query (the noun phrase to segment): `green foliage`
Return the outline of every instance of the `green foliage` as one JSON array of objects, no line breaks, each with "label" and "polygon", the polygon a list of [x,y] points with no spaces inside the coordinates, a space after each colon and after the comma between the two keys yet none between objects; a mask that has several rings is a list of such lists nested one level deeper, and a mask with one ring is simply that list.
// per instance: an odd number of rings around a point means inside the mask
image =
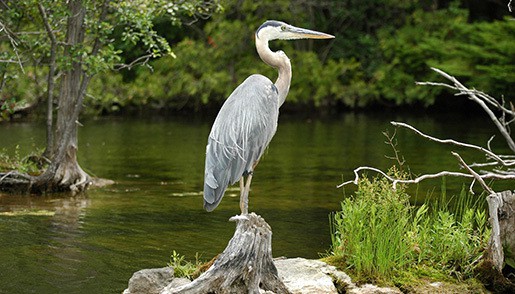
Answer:
[{"label": "green foliage", "polygon": [[[405,187],[399,186],[394,191],[390,182],[383,178],[377,178],[371,181],[363,177],[359,183],[355,196],[342,201],[342,211],[336,213],[331,217],[332,235],[332,255],[340,260],[361,281],[394,280],[406,275],[408,271],[416,275],[423,274],[422,268],[428,268],[438,272],[445,276],[451,275],[460,280],[473,277],[473,268],[489,237],[486,210],[476,201],[472,201],[472,196],[464,189],[454,207],[443,198],[433,204],[428,200],[418,208],[411,205]],[[390,173],[398,177],[403,175],[391,169]]]},{"label": "green foliage", "polygon": [[488,220],[486,210],[477,200],[473,202],[473,196],[463,187],[460,195],[453,205],[443,198],[431,206],[428,201],[417,210],[413,222],[413,228],[409,233],[413,246],[416,247],[415,256],[417,264],[422,264],[436,269],[461,279],[473,276],[473,267],[480,256],[488,241],[490,232],[487,226]]},{"label": "green foliage", "polygon": [[10,97],[12,98],[4,99],[5,100],[1,101],[0,108],[0,121],[4,120],[8,120],[13,113],[14,113],[17,102],[15,98],[14,97]]},{"label": "green foliage", "polygon": [[37,175],[42,172],[42,168],[44,164],[40,163],[39,156],[34,154],[41,154],[41,150],[36,150],[31,154],[23,157],[20,155],[19,146],[17,145],[13,156],[9,156],[5,150],[0,150],[0,172],[8,172],[14,170],[18,172],[33,175]]},{"label": "green foliage", "polygon": [[371,181],[365,178],[360,181],[355,197],[345,199],[342,203],[342,211],[334,214],[332,241],[334,255],[343,259],[349,269],[358,275],[360,280],[383,278],[390,278],[398,270],[403,270],[409,265],[411,248],[405,238],[411,223],[411,208],[408,201],[409,197],[401,186],[395,191],[386,179],[378,179]]},{"label": "green foliage", "polygon": [[[288,19],[292,9],[289,1],[265,2],[258,5],[250,1],[238,2],[229,0],[226,4],[223,15],[216,15],[203,28],[203,33],[200,38],[187,37],[175,44],[173,50],[177,58],[162,58],[152,63],[153,70],[138,69],[128,83],[116,86],[124,88],[123,93],[130,93],[128,98],[119,98],[124,104],[148,104],[174,108],[186,107],[196,110],[209,103],[220,104],[228,97],[234,88],[251,74],[260,73],[274,80],[277,74],[275,70],[260,61],[255,51],[253,36],[256,27],[260,25],[264,19],[257,16],[277,12],[278,7],[283,9],[281,19]],[[319,54],[315,53],[312,47],[306,48],[292,48],[302,45],[302,40],[298,42],[276,42],[270,46],[279,46],[291,57],[294,77],[288,102],[309,105],[330,106],[339,101],[354,105],[358,102],[357,87],[363,85],[359,75],[359,63],[352,59],[331,59],[324,62]],[[91,94],[95,97],[102,96],[105,87],[98,86],[92,88],[101,89]],[[239,14],[239,18],[231,18],[235,14]],[[96,81],[100,83],[106,80],[103,78]],[[111,93],[115,91],[120,91],[112,88]]]},{"label": "green foliage", "polygon": [[467,23],[468,16],[466,11],[451,6],[449,9],[430,12],[416,11],[411,17],[411,22],[407,24],[393,33],[388,30],[382,30],[379,35],[384,61],[375,72],[375,86],[382,97],[393,102],[398,105],[420,101],[426,105],[432,104],[436,97],[445,89],[436,87],[424,87],[415,85],[415,81],[435,81],[436,75],[428,70],[429,67],[437,67],[458,78],[461,82],[471,85],[496,97],[514,92],[515,76],[515,49],[512,39],[508,37],[515,33],[515,23],[508,19],[490,22]]},{"label": "green foliage", "polygon": [[171,255],[170,258],[169,266],[173,267],[174,271],[174,277],[182,277],[186,278],[191,279],[193,275],[198,269],[202,263],[200,262],[198,253],[196,254],[195,259],[195,263],[190,262],[185,260],[185,256],[181,255],[174,250]]},{"label": "green foliage", "polygon": [[[84,41],[73,46],[66,43],[67,22],[69,15],[69,6],[73,2],[65,1],[46,0],[42,1],[24,0],[22,1],[9,1],[1,8],[2,16],[0,34],[4,35],[0,42],[0,98],[3,114],[13,107],[8,107],[13,99],[17,105],[24,101],[32,102],[40,99],[43,91],[38,91],[32,98],[27,93],[27,89],[45,88],[46,77],[39,75],[48,66],[51,52],[51,39],[46,29],[47,24],[56,42],[56,72],[61,72],[69,68],[75,62],[79,63],[86,74],[92,76],[126,66],[125,62],[132,67],[139,64],[146,64],[150,59],[166,56],[174,56],[168,41],[154,29],[156,18],[170,25],[177,26],[186,21],[203,18],[220,9],[218,1],[199,1],[195,0],[174,2],[164,0],[112,1],[79,1],[85,12],[83,31]],[[107,84],[103,86],[113,88],[114,84]],[[116,101],[110,101],[111,105]]]},{"label": "green foliage", "polygon": [[[444,4],[410,0],[396,1],[274,1],[226,0],[222,11],[218,1],[137,1],[110,1],[107,17],[101,21],[102,1],[84,1],[87,9],[85,43],[73,49],[88,74],[99,74],[88,90],[89,98],[85,100],[86,110],[94,113],[115,111],[127,106],[198,110],[205,107],[217,107],[225,100],[235,87],[251,74],[260,73],[275,81],[276,71],[259,61],[253,42],[254,31],[265,19],[280,19],[295,25],[327,32],[336,35],[335,40],[315,41],[270,42],[273,50],[280,48],[290,56],[293,69],[292,87],[286,105],[299,105],[301,109],[324,108],[342,105],[352,108],[377,104],[401,105],[412,104],[431,105],[446,89],[439,87],[415,86],[416,81],[433,81],[438,78],[428,67],[441,68],[471,86],[497,97],[513,94],[515,82],[515,55],[512,37],[515,30],[515,22],[508,19],[491,21],[471,22],[469,14],[459,0]],[[36,3],[41,3],[49,12],[49,22],[60,45],[64,44],[66,8],[66,2],[52,0],[38,1],[8,1],[9,8],[3,11],[2,22],[9,27],[19,27],[24,31],[39,31],[41,34],[16,34],[16,47],[5,37],[0,42],[0,60],[24,60],[23,69],[16,62],[0,63],[0,72],[7,83],[0,83],[0,104],[31,102],[42,96],[50,44],[44,31]],[[61,46],[58,55],[59,71],[70,65]],[[102,45],[96,54],[91,54],[96,39]],[[194,19],[203,19],[192,25],[177,27]],[[149,67],[135,68],[135,64],[145,64]],[[221,12],[205,20],[213,12]],[[4,118],[8,116],[4,106]]]},{"label": "green foliage", "polygon": [[512,19],[506,18],[506,19],[489,23],[483,22],[468,24],[463,22],[456,24],[454,36],[437,41],[432,39],[432,49],[437,50],[440,60],[431,60],[429,65],[438,67],[459,78],[465,83],[473,85],[475,88],[483,90],[489,93],[495,97],[500,97],[505,94],[509,95],[515,91],[515,48],[513,40],[507,36],[515,35],[515,24]]}]

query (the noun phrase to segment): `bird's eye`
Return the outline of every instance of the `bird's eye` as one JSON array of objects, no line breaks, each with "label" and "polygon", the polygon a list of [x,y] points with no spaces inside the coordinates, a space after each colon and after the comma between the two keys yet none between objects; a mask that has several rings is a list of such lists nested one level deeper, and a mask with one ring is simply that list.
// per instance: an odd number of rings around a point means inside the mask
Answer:
[{"label": "bird's eye", "polygon": [[284,25],[281,26],[281,31],[285,31],[286,30],[286,26]]}]

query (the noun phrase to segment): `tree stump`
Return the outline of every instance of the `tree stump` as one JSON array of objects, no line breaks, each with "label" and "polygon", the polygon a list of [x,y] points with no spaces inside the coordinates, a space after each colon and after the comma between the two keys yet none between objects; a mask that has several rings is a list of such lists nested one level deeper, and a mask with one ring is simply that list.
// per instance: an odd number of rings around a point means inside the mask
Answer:
[{"label": "tree stump", "polygon": [[489,195],[487,199],[489,210],[490,220],[492,228],[492,232],[486,254],[487,259],[491,260],[495,268],[499,272],[501,272],[503,268],[505,260],[505,252],[507,255],[508,261],[512,266],[515,253],[515,193],[509,190]]},{"label": "tree stump", "polygon": [[161,294],[184,293],[259,293],[260,288],[266,290],[276,293],[290,293],[278,276],[278,271],[274,264],[272,257],[272,248],[271,244],[272,236],[272,232],[270,227],[263,218],[253,213],[246,215],[234,216],[229,220],[237,223],[235,233],[225,249],[214,262],[213,266],[192,282],[183,286],[176,288],[171,288],[171,285],[164,288]]}]

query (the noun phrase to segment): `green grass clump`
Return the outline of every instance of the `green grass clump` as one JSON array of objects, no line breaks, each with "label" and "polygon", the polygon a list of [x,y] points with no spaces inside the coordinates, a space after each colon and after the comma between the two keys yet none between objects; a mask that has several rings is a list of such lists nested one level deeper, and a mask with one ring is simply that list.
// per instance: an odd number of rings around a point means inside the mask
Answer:
[{"label": "green grass clump", "polygon": [[[351,197],[343,200],[341,204],[342,210],[331,215],[332,260],[338,263],[351,273],[358,282],[383,282],[394,284],[396,280],[404,279],[408,276],[452,276],[460,281],[473,276],[473,268],[481,254],[489,236],[486,211],[477,201],[471,201],[472,197],[464,189],[454,205],[443,198],[433,204],[428,201],[418,207],[410,204],[404,185],[398,185],[394,191],[391,182],[384,178],[378,178],[371,180],[364,178],[359,181],[357,193]],[[393,169],[389,172],[397,178],[405,176]]]},{"label": "green grass clump", "polygon": [[[46,165],[46,162],[42,163],[39,156],[33,154],[23,157],[20,154],[19,146],[16,146],[15,152],[13,156],[7,155],[6,149],[0,150],[0,172],[4,172],[15,171],[22,173],[33,175],[37,175],[41,173],[43,166]],[[41,154],[40,150],[36,150],[35,153],[37,154]]]},{"label": "green grass clump", "polygon": [[406,240],[406,233],[409,229],[411,218],[411,208],[409,204],[409,197],[402,188],[394,191],[387,180],[377,180],[371,181],[364,179],[359,182],[358,190],[354,197],[345,199],[341,204],[342,211],[333,214],[332,231],[333,256],[341,257],[352,271],[366,279],[385,278],[390,278],[394,271],[405,268],[410,261],[409,257],[411,250],[410,245]]},{"label": "green grass clump", "polygon": [[185,260],[185,256],[181,255],[174,250],[173,251],[170,257],[170,261],[168,265],[174,268],[174,277],[180,277],[187,278],[191,280],[200,267],[201,267],[202,263],[199,259],[198,253],[196,254],[194,263],[189,261]]},{"label": "green grass clump", "polygon": [[[478,201],[474,201],[471,195],[463,188],[455,204],[438,202],[431,206],[428,201],[417,209],[412,223],[412,227],[408,234],[410,242],[417,248],[414,254],[416,264],[430,266],[462,280],[473,276],[473,270],[487,243],[491,232],[487,226],[488,219],[486,210]],[[483,199],[479,197],[475,199]]]}]

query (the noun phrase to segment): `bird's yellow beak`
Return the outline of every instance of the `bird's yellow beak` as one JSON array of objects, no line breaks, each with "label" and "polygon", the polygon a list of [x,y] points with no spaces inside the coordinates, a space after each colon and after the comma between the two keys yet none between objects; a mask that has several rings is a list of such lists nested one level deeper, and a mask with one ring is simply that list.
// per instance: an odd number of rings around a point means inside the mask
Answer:
[{"label": "bird's yellow beak", "polygon": [[306,29],[291,26],[287,28],[291,32],[291,37],[295,39],[330,39],[335,38],[335,36],[325,33],[312,30]]}]

